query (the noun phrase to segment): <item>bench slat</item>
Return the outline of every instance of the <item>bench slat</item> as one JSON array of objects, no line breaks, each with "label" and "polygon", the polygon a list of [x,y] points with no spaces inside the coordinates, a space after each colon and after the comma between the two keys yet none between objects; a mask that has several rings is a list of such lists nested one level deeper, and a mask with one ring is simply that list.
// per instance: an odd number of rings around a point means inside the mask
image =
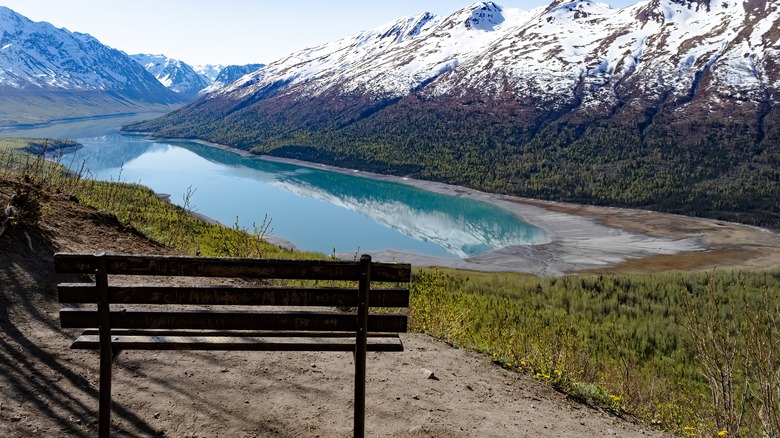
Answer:
[{"label": "bench slat", "polygon": [[[337,288],[283,287],[194,286],[169,286],[147,285],[136,286],[110,285],[108,291],[110,304],[183,304],[212,305],[254,305],[299,306],[356,307],[359,303],[356,289]],[[98,295],[94,283],[64,283],[58,285],[59,301],[65,303],[96,303]],[[387,288],[385,289],[371,289],[369,301],[371,307],[408,307],[409,299],[409,289]]]},{"label": "bench slat", "polygon": [[[314,337],[302,336],[196,336],[152,335],[130,335],[112,334],[112,347],[117,350],[219,350],[242,351],[337,351],[350,352],[355,350],[355,338],[338,336],[318,336]],[[403,351],[403,346],[399,336],[386,336],[384,337],[369,337],[367,344],[367,350],[381,352],[398,352]],[[99,349],[98,335],[82,335],[70,347],[74,349]]]},{"label": "bench slat", "polygon": [[[359,264],[351,261],[335,261],[252,259],[241,259],[145,255],[141,256],[129,255],[106,255],[107,273],[113,275],[185,276],[284,279],[331,280],[357,280],[359,276]],[[96,268],[94,254],[80,254],[58,253],[54,256],[56,273],[93,274]],[[410,282],[410,265],[397,263],[371,263],[371,280],[377,282]]]},{"label": "bench slat", "polygon": [[[357,319],[355,314],[330,312],[250,312],[201,310],[193,311],[161,311],[128,310],[110,312],[111,328],[139,329],[143,328],[176,330],[183,329],[226,330],[274,330],[357,331]],[[93,309],[69,308],[60,310],[61,327],[66,328],[93,328],[99,326],[99,312]],[[368,327],[369,332],[407,332],[407,319],[406,315],[378,314],[369,316]]]},{"label": "bench slat", "polygon": [[[111,335],[136,336],[158,336],[162,335],[179,336],[191,336],[195,337],[208,336],[215,336],[230,337],[232,336],[245,337],[330,337],[355,338],[355,334],[350,332],[314,331],[282,331],[254,330],[250,331],[222,330],[167,330],[145,329],[111,329]],[[375,337],[381,338],[398,337],[398,333],[371,332],[366,334],[368,338]],[[99,329],[87,329],[83,331],[82,335],[99,335]]]}]

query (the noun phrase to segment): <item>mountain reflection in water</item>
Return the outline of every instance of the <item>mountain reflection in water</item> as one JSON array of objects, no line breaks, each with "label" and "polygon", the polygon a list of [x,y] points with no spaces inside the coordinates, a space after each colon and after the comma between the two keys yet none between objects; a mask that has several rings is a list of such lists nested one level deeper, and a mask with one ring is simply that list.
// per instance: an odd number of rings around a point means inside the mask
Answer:
[{"label": "mountain reflection in water", "polygon": [[[434,193],[402,184],[375,180],[349,174],[243,157],[228,151],[189,142],[157,142],[133,136],[112,135],[78,140],[86,146],[61,158],[64,164],[76,169],[83,164],[97,179],[112,180],[121,180],[142,183],[159,192],[170,193],[175,202],[187,186],[195,187],[198,211],[227,224],[237,215],[251,223],[266,214],[273,219],[274,234],[290,240],[300,248],[328,253],[332,247],[347,248],[359,246],[367,250],[393,249],[439,256],[467,257],[507,246],[537,244],[548,241],[544,231],[524,222],[513,213],[488,203]],[[428,245],[405,245],[399,234]],[[323,203],[344,211],[335,216],[322,208]],[[386,231],[364,229],[367,223],[377,224]],[[344,214],[357,215],[370,220],[344,219]],[[340,242],[342,235],[351,236],[356,241]],[[265,211],[246,211],[250,204]],[[318,202],[296,200],[301,197]],[[440,249],[425,249],[434,245]]]}]

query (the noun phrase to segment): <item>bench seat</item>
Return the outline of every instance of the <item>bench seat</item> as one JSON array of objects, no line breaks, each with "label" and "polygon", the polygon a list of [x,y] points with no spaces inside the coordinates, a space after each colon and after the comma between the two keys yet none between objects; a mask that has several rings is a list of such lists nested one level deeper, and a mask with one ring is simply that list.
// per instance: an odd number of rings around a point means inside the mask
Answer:
[{"label": "bench seat", "polygon": [[[354,335],[341,332],[288,332],[270,331],[248,332],[145,330],[111,330],[111,345],[116,350],[216,350],[239,351],[334,351],[355,352],[356,344]],[[373,352],[403,352],[403,345],[398,333],[368,333],[366,350]],[[71,348],[76,349],[98,350],[100,347],[98,330],[87,330],[72,343]]]}]

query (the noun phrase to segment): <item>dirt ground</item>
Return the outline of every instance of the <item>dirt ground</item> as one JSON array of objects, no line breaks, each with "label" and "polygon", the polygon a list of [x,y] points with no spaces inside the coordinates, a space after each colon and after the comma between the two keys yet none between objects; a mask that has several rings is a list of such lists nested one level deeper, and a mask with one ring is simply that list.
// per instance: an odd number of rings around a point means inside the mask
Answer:
[{"label": "dirt ground", "polygon": [[[114,365],[112,430],[114,436],[228,437],[329,437],[352,436],[353,355],[341,353],[207,352],[131,352],[122,353]],[[136,253],[171,253],[167,249],[149,242],[131,230],[122,228],[115,220],[69,200],[53,197],[45,209],[40,232],[29,232],[29,240],[21,233],[11,230],[0,237],[0,437],[57,436],[95,436],[97,432],[98,358],[95,353],[68,349],[76,333],[59,328],[56,284],[65,279],[53,274],[52,254],[57,251]],[[367,436],[428,437],[619,437],[663,436],[660,432],[640,427],[634,422],[572,400],[531,377],[501,369],[484,356],[450,346],[425,335],[409,334],[402,336],[406,349],[401,353],[369,353],[367,384]],[[13,189],[0,183],[0,207],[8,203]]]}]

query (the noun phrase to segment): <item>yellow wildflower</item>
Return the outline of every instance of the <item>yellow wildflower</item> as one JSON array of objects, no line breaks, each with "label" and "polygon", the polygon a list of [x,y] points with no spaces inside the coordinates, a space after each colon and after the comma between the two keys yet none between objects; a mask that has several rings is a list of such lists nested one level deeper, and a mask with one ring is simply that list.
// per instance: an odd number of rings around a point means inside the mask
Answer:
[{"label": "yellow wildflower", "polygon": [[726,430],[722,430],[718,432],[718,436],[726,436],[728,435],[728,431]]}]

